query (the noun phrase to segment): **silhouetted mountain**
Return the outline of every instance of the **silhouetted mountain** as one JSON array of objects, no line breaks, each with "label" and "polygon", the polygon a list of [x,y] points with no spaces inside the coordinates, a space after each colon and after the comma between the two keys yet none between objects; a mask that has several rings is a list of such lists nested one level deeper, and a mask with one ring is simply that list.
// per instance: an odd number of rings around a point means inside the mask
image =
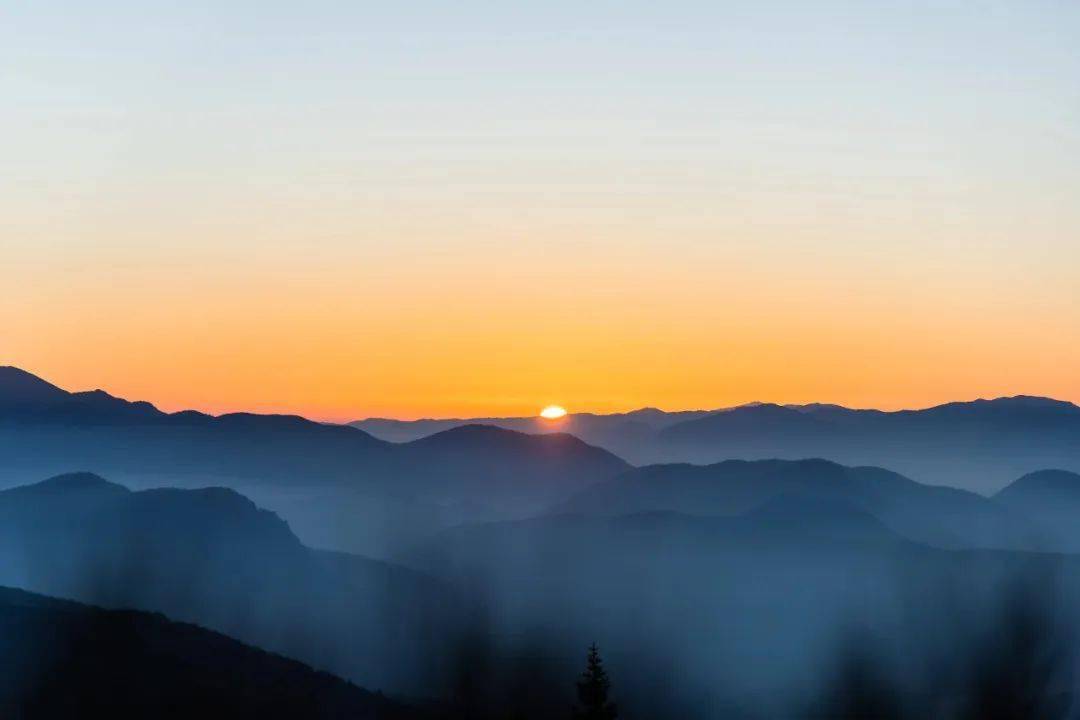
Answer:
[{"label": "silhouetted mountain", "polygon": [[[352,428],[319,424],[294,416],[265,416],[237,413],[215,417],[192,411],[165,414],[147,402],[129,402],[99,391],[68,393],[14,368],[0,368],[0,445],[7,463],[3,471],[10,483],[84,467],[130,479],[170,478],[204,484],[217,478],[233,478],[261,483],[284,482],[296,483],[358,482],[385,465],[392,446]],[[2,392],[9,387],[17,387],[16,402],[3,399]],[[37,391],[28,394],[27,387],[38,387]]]},{"label": "silhouetted mountain", "polygon": [[461,426],[477,424],[488,425],[530,434],[569,433],[590,444],[602,447],[622,457],[633,459],[641,443],[650,441],[656,431],[678,422],[705,416],[711,411],[687,411],[667,412],[654,408],[643,408],[626,413],[598,414],[592,413],[572,413],[554,421],[538,417],[497,417],[462,419],[423,419],[411,421],[377,418],[356,421],[350,424],[382,439],[394,442],[407,442]]},{"label": "silhouetted mountain", "polygon": [[62,424],[111,424],[135,422],[157,421],[168,417],[148,402],[129,402],[112,396],[101,390],[72,393],[67,392],[39,378],[17,368],[6,366],[0,368],[0,420]]},{"label": "silhouetted mountain", "polygon": [[[467,425],[441,432],[404,445],[402,455],[407,477],[415,478],[413,487],[424,497],[443,502],[460,502],[462,498],[515,512],[529,512],[579,491],[600,480],[612,477],[628,469],[628,465],[613,454],[590,446],[574,436],[566,434],[530,435],[485,425]],[[438,475],[423,472],[423,468],[439,468]]]},{"label": "silhouetted mountain", "polygon": [[893,530],[911,539],[945,548],[1026,548],[1036,546],[1038,538],[1034,528],[984,497],[958,489],[924,485],[887,470],[871,467],[846,467],[826,460],[797,460],[727,461],[706,467],[681,464],[648,466],[629,471],[614,479],[590,487],[557,508],[556,512],[615,515],[654,511],[670,511],[702,515],[736,515],[750,511],[777,497],[796,495],[809,502],[815,499],[845,502],[876,517]]},{"label": "silhouetted mountain", "polygon": [[88,472],[74,472],[55,476],[35,484],[16,487],[0,493],[0,497],[17,498],[30,502],[52,503],[56,504],[67,503],[84,506],[95,501],[114,499],[118,497],[126,497],[130,491],[122,485],[110,482],[96,474]]},{"label": "silhouetted mountain", "polygon": [[61,401],[67,397],[68,393],[53,385],[21,369],[9,366],[0,366],[0,411],[6,412],[14,412],[23,407],[39,406]]},{"label": "silhouetted mountain", "polygon": [[676,424],[667,428],[664,437],[668,439],[689,440],[709,440],[718,432],[737,440],[757,437],[762,434],[773,434],[797,436],[826,431],[829,426],[812,411],[805,412],[798,409],[771,404],[759,404],[725,410],[699,418]]},{"label": "silhouetted mountain", "polygon": [[315,551],[301,545],[283,521],[230,489],[214,488],[195,490],[160,489],[134,492],[85,472],[0,492],[0,583],[108,607],[129,607],[162,612],[175,619],[196,623],[253,644],[303,660],[372,687],[417,690],[439,655],[442,634],[457,627],[459,602],[436,581],[399,567],[354,556]]},{"label": "silhouetted mountain", "polygon": [[328,674],[317,672],[302,663],[241,644],[227,637],[193,625],[169,621],[163,615],[127,610],[107,610],[0,587],[0,716],[28,720],[94,717],[117,719],[219,717],[248,718],[419,718],[419,713]]},{"label": "silhouetted mountain", "polygon": [[869,464],[886,466],[923,481],[982,490],[995,489],[1016,475],[1046,466],[1080,469],[1080,406],[1050,399],[1021,396],[943,405],[927,409],[890,412],[851,409],[826,405],[791,406],[761,405],[740,407],[675,424],[659,432],[651,449],[653,458],[704,463],[731,458],[750,459],[820,457],[847,464]]},{"label": "silhouetted mountain", "polygon": [[13,388],[9,402],[0,402],[0,454],[6,459],[0,477],[7,485],[87,467],[134,486],[174,486],[225,485],[238,489],[286,517],[305,541],[325,547],[380,555],[443,527],[470,520],[503,518],[540,509],[589,485],[625,470],[629,466],[609,453],[567,436],[537,437],[493,429],[461,429],[404,446],[379,440],[355,428],[312,422],[299,417],[236,413],[215,417],[196,412],[163,413],[147,403],[131,403],[100,392],[68,393],[17,369],[0,369],[0,389]]},{"label": "silhouetted mountain", "polygon": [[994,495],[996,501],[1016,513],[1024,516],[1047,536],[1050,547],[1067,552],[1080,552],[1080,474],[1059,470],[1042,470],[1025,475]]},{"label": "silhouetted mountain", "polygon": [[995,490],[1020,474],[1045,467],[1061,467],[1080,472],[1080,406],[1047,398],[1021,396],[951,403],[920,410],[885,411],[852,409],[833,404],[781,405],[757,402],[720,410],[668,413],[652,408],[612,415],[574,414],[553,422],[539,418],[503,418],[402,421],[371,419],[352,424],[382,438],[396,441],[409,440],[453,427],[477,422],[532,433],[567,432],[638,465],[677,462],[707,464],[729,459],[794,459],[820,456],[843,464],[886,466],[924,482],[962,487],[983,492]]}]

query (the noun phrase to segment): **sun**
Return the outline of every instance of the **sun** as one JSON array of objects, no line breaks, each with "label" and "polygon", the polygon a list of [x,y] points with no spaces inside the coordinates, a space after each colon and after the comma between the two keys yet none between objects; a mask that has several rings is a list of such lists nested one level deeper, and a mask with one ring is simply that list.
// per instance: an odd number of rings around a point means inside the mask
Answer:
[{"label": "sun", "polygon": [[558,419],[567,415],[567,411],[563,407],[556,405],[549,405],[540,412],[540,417],[550,420]]}]

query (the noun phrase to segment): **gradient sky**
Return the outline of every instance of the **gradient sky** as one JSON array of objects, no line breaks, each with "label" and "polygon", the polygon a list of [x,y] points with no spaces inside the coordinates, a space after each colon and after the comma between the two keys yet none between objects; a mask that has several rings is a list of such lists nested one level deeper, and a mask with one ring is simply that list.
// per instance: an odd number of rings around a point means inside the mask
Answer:
[{"label": "gradient sky", "polygon": [[170,409],[289,411],[330,419],[533,413],[553,401],[575,410],[714,407],[749,401],[828,401],[891,408],[1006,394],[1044,394],[1080,402],[1080,4],[1073,0],[997,2],[397,2],[61,2],[13,0],[0,9],[0,364],[16,364],[73,390],[100,387]]}]

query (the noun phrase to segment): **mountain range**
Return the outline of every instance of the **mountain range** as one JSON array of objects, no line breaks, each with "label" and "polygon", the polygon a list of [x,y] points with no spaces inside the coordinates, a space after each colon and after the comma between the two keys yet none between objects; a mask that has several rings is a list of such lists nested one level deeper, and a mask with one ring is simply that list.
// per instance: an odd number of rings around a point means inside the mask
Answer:
[{"label": "mountain range", "polygon": [[10,486],[72,471],[92,470],[134,487],[175,486],[179,487],[226,486],[242,491],[260,504],[281,513],[307,543],[383,557],[423,535],[454,524],[483,519],[504,519],[538,512],[597,481],[608,479],[630,467],[621,458],[567,434],[535,436],[488,426],[462,426],[403,445],[380,440],[357,428],[313,422],[297,416],[234,414],[213,416],[191,411],[166,413],[145,402],[130,402],[99,391],[70,393],[17,368],[0,368],[0,483]]},{"label": "mountain range", "polygon": [[530,434],[571,433],[591,444],[609,448],[625,457],[630,457],[632,445],[636,439],[649,439],[658,431],[677,423],[703,417],[713,412],[703,410],[667,412],[654,408],[643,408],[629,412],[608,414],[573,413],[554,420],[537,417],[489,417],[477,418],[400,420],[385,418],[369,418],[348,423],[376,437],[394,442],[407,442],[463,425],[474,424],[488,425]]},{"label": "mountain range", "polygon": [[[1080,408],[1072,403],[1040,397],[1018,396],[946,404],[919,410],[886,411],[848,408],[831,404],[784,405],[757,402],[720,410],[667,413],[653,408],[615,415],[572,414],[554,422],[540,418],[488,418],[483,423],[531,432],[569,432],[598,447],[604,448],[637,465],[680,462],[707,464],[729,459],[797,459],[819,457],[848,465],[883,466],[926,483],[955,486],[986,493],[995,492],[1020,475],[1050,467],[1080,472]],[[477,420],[397,421],[373,419],[352,423],[378,437],[403,440]]]},{"label": "mountain range", "polygon": [[[1051,468],[1080,471],[1080,407],[1065,402],[1024,396],[944,405],[924,410],[889,412],[850,409],[826,404],[783,406],[757,403],[723,410],[668,413],[652,408],[616,415],[574,414],[560,421],[531,418],[432,421],[360,421],[359,426],[402,442],[380,439],[360,428],[313,422],[300,417],[237,413],[213,416],[191,411],[166,413],[145,402],[130,402],[100,391],[68,392],[20,369],[0,367],[0,483],[12,485],[75,470],[90,469],[135,487],[228,485],[282,516],[306,544],[389,559],[441,529],[461,524],[518,519],[546,512],[634,470],[617,452],[636,460],[712,464],[727,460],[823,458],[845,466],[886,468],[923,483],[991,493],[1017,477]],[[948,529],[924,511],[904,512],[906,529],[912,536],[941,546],[1024,547],[1030,535],[1019,518],[1000,519],[1000,504],[975,512],[979,498],[944,488],[937,493],[964,508]],[[1050,530],[1063,544],[1067,530]],[[686,469],[688,476],[716,471]],[[642,468],[644,474],[670,471]],[[923,533],[911,530],[921,521]]]},{"label": "mountain range", "polygon": [[826,460],[793,460],[731,461],[705,466],[681,464],[648,466],[630,471],[582,491],[559,506],[557,512],[611,516],[628,515],[646,512],[675,512],[696,515],[733,516],[755,510],[778,498],[796,496],[806,501],[840,501],[871,514],[883,524],[904,537],[941,548],[1001,548],[1024,549],[1039,547],[1040,535],[1033,522],[976,493],[947,487],[924,485],[887,470],[873,467],[847,467]]},{"label": "mountain range", "polygon": [[[447,686],[448,667],[460,662],[460,638],[473,631],[476,616],[467,606],[483,607],[480,631],[494,643],[485,656],[529,651],[547,658],[536,693],[551,695],[550,678],[571,677],[582,636],[599,639],[623,684],[622,697],[659,718],[684,701],[687,690],[716,692],[711,702],[727,704],[741,694],[715,685],[716,668],[751,695],[796,687],[829,652],[830,637],[846,622],[870,623],[875,633],[899,643],[898,624],[911,622],[915,638],[956,632],[939,608],[964,598],[963,614],[984,619],[1000,585],[1031,572],[1069,597],[1080,597],[1078,561],[1053,554],[938,549],[913,537],[962,545],[965,535],[946,530],[976,524],[1009,529],[1009,517],[1039,518],[1048,505],[1080,513],[1080,476],[1053,471],[1019,479],[999,499],[926,486],[877,468],[847,468],[823,461],[725,462],[712,467],[660,466],[635,470],[579,493],[544,516],[447,528],[402,554],[397,565],[304,548],[279,518],[227,488],[132,490],[90,474],[72,474],[0,492],[0,583],[111,608],[137,608],[206,627],[364,684],[424,698]],[[188,677],[184,658],[197,656],[204,635],[217,653],[207,668],[222,672],[222,662],[252,663],[257,676],[300,669],[264,667],[221,636],[138,613],[96,610],[97,615],[25,618],[15,612],[19,630],[7,638],[28,638],[51,665],[74,642],[98,636],[118,655],[119,668],[155,647],[147,688],[171,682],[211,682]],[[334,682],[303,677],[296,683],[325,682],[331,703],[378,699]],[[89,688],[59,678],[83,694],[118,681],[111,671],[99,670]],[[124,701],[143,708],[153,699],[137,693]],[[213,685],[191,703],[226,692]],[[376,706],[386,712],[406,712],[399,705]],[[79,644],[71,657],[89,657]],[[10,687],[26,689],[20,674]],[[282,709],[298,702],[286,693]]]}]

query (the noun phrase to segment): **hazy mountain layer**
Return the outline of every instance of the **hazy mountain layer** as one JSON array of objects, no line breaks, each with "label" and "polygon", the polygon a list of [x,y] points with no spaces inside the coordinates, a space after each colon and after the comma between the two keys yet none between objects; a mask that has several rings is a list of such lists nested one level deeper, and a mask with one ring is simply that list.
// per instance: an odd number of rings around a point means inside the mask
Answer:
[{"label": "hazy mountain layer", "polygon": [[[946,657],[964,657],[992,634],[1015,586],[1043,591],[1061,607],[1054,636],[1065,634],[1080,603],[1080,569],[1073,558],[1035,553],[944,551],[906,540],[891,510],[928,514],[921,530],[994,507],[994,502],[965,493],[927,488],[877,468],[845,468],[821,461],[774,462],[644,468],[585,492],[569,502],[588,514],[558,514],[517,521],[464,525],[437,533],[400,557],[414,570],[304,547],[279,518],[227,489],[131,491],[90,474],[67,475],[0,493],[0,582],[107,606],[161,611],[343,675],[367,687],[404,691],[420,698],[499,696],[522,717],[548,717],[566,704],[584,645],[600,642],[630,717],[785,716],[818,696],[854,633],[874,638],[858,642],[911,697],[940,696],[922,674]],[[591,507],[619,484],[626,484],[627,505],[608,509]],[[657,500],[685,502],[700,513],[666,511],[633,512]],[[723,509],[725,516],[699,514]]]},{"label": "hazy mountain layer", "polygon": [[[1056,686],[1070,656],[1052,644],[1069,636],[1080,612],[1080,565],[1075,559],[1029,553],[938,550],[906,541],[867,513],[842,501],[783,495],[739,517],[705,517],[666,512],[610,517],[566,515],[449,529],[414,551],[405,561],[488,598],[492,627],[557,653],[587,638],[601,644],[621,700],[645,717],[776,717],[867,717],[860,714],[803,714],[832,682],[850,682],[840,676],[849,660],[868,673],[881,673],[896,692],[916,708],[910,717],[964,717],[965,693],[984,692],[975,673],[1001,671],[990,687],[999,697],[1012,691],[1012,684],[1031,683],[1060,692],[1072,685]],[[1017,629],[1009,623],[1029,594],[1053,607]],[[1028,678],[1028,662],[1039,662],[1047,674]],[[856,676],[842,694],[845,701],[862,686]]]},{"label": "hazy mountain layer", "polygon": [[713,411],[700,410],[679,412],[667,412],[652,408],[643,408],[632,412],[607,414],[573,413],[556,420],[548,420],[537,416],[527,417],[493,417],[462,419],[424,419],[409,421],[381,418],[371,418],[350,423],[376,437],[393,442],[407,442],[460,426],[474,424],[488,425],[530,434],[570,433],[592,444],[610,449],[619,454],[633,450],[632,444],[638,440],[648,440],[659,430],[679,422],[703,417]]},{"label": "hazy mountain layer", "polygon": [[737,408],[671,426],[659,432],[650,452],[656,457],[701,463],[733,458],[748,459],[821,457],[849,465],[875,465],[889,468],[921,481],[985,492],[999,489],[1019,475],[1049,467],[1080,470],[1080,406],[1045,398],[1015,397],[943,405],[923,410],[889,412],[850,409],[825,405],[798,407],[767,405]]},{"label": "hazy mountain layer", "polygon": [[1043,470],[1023,476],[996,494],[994,500],[1018,516],[1022,516],[1044,536],[1049,544],[1065,552],[1080,553],[1080,474],[1059,470]]},{"label": "hazy mountain layer", "polygon": [[[884,466],[926,483],[955,486],[982,492],[993,492],[1020,475],[1052,466],[1080,472],[1080,406],[1046,398],[1020,396],[952,403],[925,409],[888,412],[847,408],[831,404],[783,405],[756,403],[720,410],[668,413],[653,409],[613,415],[574,414],[556,422],[535,418],[488,418],[481,422],[533,433],[559,431],[570,432],[637,465],[679,462],[709,464],[729,459],[798,459],[817,456],[848,465]],[[477,420],[423,420],[411,422],[371,419],[352,424],[377,436],[395,440],[414,437]]]},{"label": "hazy mountain layer", "polygon": [[108,607],[131,607],[162,612],[175,619],[196,623],[250,643],[300,659],[373,688],[415,691],[428,680],[446,640],[460,622],[456,597],[434,580],[399,567],[354,556],[317,551],[302,546],[283,521],[233,491],[221,488],[194,490],[163,489],[134,492],[90,474],[76,474],[0,492],[0,583]]},{"label": "hazy mountain layer", "polygon": [[629,471],[614,479],[592,486],[556,508],[557,512],[613,516],[655,511],[670,511],[701,515],[737,515],[759,507],[777,497],[795,494],[803,498],[843,501],[874,516],[886,526],[910,539],[945,548],[998,548],[1029,549],[1039,547],[1045,539],[1027,519],[982,496],[954,488],[924,485],[887,470],[871,467],[847,467],[823,460],[778,460],[744,461],[733,460],[706,466],[680,464],[647,466]]}]

